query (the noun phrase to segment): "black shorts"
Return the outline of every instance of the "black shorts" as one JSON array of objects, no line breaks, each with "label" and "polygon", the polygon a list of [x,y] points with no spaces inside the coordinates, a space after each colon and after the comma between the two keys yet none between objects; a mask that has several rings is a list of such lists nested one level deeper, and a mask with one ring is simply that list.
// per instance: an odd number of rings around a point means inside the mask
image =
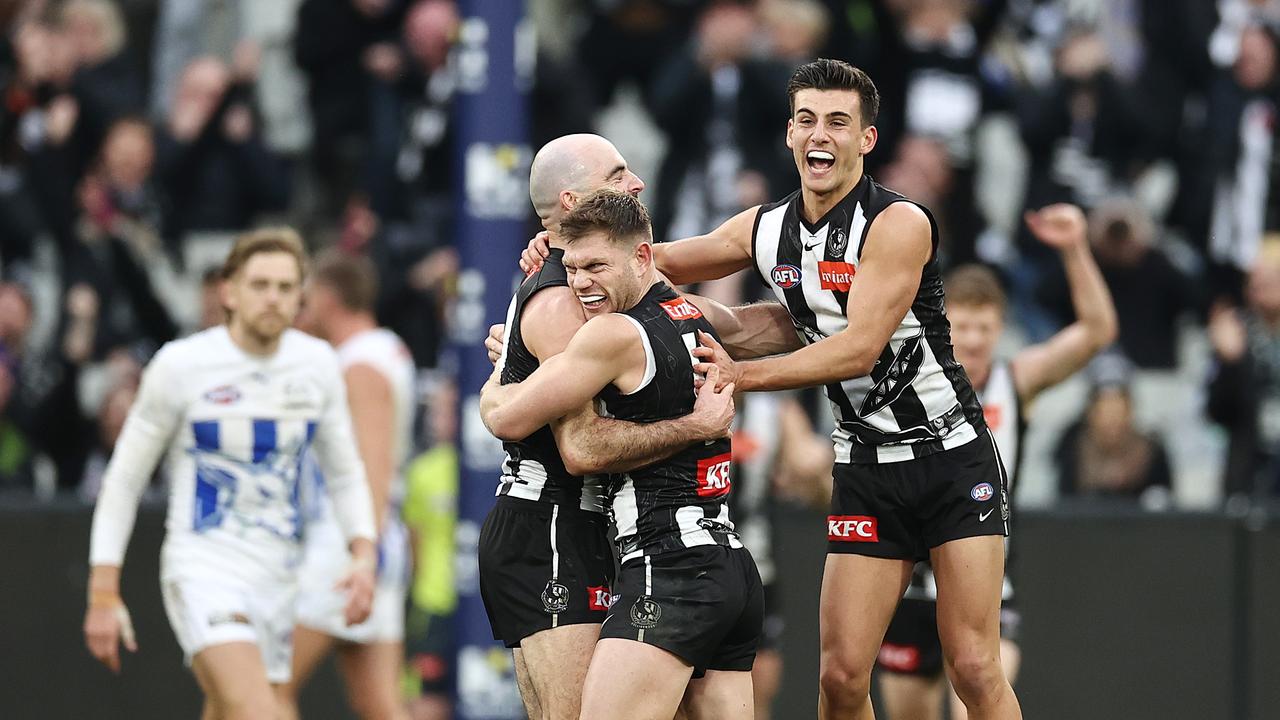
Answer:
[{"label": "black shorts", "polygon": [[763,634],[764,592],[754,561],[747,549],[707,545],[632,559],[624,564],[618,577],[609,616],[601,630],[601,638],[620,638],[638,641],[667,650],[694,666],[694,677],[701,677],[708,670],[750,671]]},{"label": "black shorts", "polygon": [[[877,666],[887,672],[925,677],[937,677],[943,672],[943,655],[937,626],[936,601],[920,599],[903,599],[899,605],[887,631],[877,657]],[[1020,614],[1010,601],[1003,601],[1001,609],[1001,639],[1016,642]]]},{"label": "black shorts", "polygon": [[967,444],[908,461],[874,464],[836,464],[828,528],[828,552],[914,560],[927,559],[929,549],[955,539],[989,535],[1008,536],[1009,510],[1006,473],[989,432],[985,431]]},{"label": "black shorts", "polygon": [[600,513],[502,496],[491,510],[481,530],[478,550],[480,590],[495,639],[514,649],[525,638],[539,631],[566,625],[604,622],[616,565],[607,535],[607,518]]}]

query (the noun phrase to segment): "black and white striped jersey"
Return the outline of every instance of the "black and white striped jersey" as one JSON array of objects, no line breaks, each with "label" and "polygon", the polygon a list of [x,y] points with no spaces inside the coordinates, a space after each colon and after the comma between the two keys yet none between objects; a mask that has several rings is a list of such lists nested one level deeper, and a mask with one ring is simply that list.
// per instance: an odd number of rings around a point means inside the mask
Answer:
[{"label": "black and white striped jersey", "polygon": [[[604,513],[603,484],[599,478],[574,476],[566,470],[550,427],[544,426],[521,441],[503,442],[506,454],[496,495],[569,506]],[[540,269],[525,279],[510,303],[505,323],[504,350],[498,361],[501,384],[523,382],[539,367],[539,360],[524,344],[520,327],[524,307],[537,292],[550,287],[567,287],[567,273],[562,263],[563,251],[554,248]]]},{"label": "black and white striped jersey", "polygon": [[[693,445],[663,461],[610,478],[609,495],[621,561],[678,549],[714,544],[743,548],[732,529],[727,502],[730,491],[731,441],[727,438]],[[646,356],[646,372],[640,386],[626,393],[611,385],[598,395],[603,415],[645,424],[690,414],[696,401],[692,350],[697,344],[696,330],[716,334],[698,308],[661,281],[653,285],[638,304],[621,315],[629,320],[640,334]]]},{"label": "black and white striped jersey", "polygon": [[[954,359],[950,339],[950,325],[945,316],[943,287],[936,251],[939,239],[936,224],[930,215],[934,255],[923,268],[917,296],[869,375],[825,386],[837,422],[833,437],[837,462],[884,463],[909,460],[964,444],[976,438],[983,427],[982,409],[960,364]],[[852,191],[815,224],[806,223],[801,212],[802,198],[800,190],[776,203],[762,207],[756,216],[752,252],[759,274],[790,313],[797,330],[808,345],[846,329],[847,296],[858,269],[866,234],[879,213],[895,202],[910,201],[864,176]]]}]

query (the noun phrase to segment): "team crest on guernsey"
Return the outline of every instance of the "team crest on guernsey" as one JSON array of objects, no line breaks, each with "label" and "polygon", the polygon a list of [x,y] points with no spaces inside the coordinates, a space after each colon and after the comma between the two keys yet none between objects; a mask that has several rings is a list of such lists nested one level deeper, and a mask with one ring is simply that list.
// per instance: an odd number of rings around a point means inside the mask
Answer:
[{"label": "team crest on guernsey", "polygon": [[827,244],[828,256],[843,257],[848,247],[848,237],[843,228],[838,226],[831,228]]},{"label": "team crest on guernsey", "polygon": [[553,577],[547,584],[541,594],[541,598],[545,611],[550,614],[554,614],[563,612],[568,609],[569,601],[569,592],[567,587],[559,582]]},{"label": "team crest on guernsey", "polygon": [[650,629],[656,626],[661,618],[662,612],[660,605],[647,596],[640,596],[633,605],[630,611],[630,618],[633,626],[643,629]]},{"label": "team crest on guernsey", "polygon": [[789,264],[781,264],[775,266],[771,272],[771,278],[776,285],[783,289],[790,289],[800,284],[801,278],[801,270],[797,266]]}]

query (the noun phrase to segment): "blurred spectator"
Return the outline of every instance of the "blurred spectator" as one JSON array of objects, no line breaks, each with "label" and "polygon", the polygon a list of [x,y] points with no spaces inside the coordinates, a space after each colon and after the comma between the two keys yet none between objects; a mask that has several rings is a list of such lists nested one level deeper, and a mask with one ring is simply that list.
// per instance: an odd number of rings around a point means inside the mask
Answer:
[{"label": "blurred spectator", "polygon": [[126,30],[120,9],[113,0],[69,0],[60,10],[61,25],[75,54],[77,66],[73,81],[75,93],[80,102],[83,116],[91,126],[88,131],[95,140],[105,136],[107,127],[117,118],[123,115],[143,112],[144,108],[144,93],[141,72],[126,51]]},{"label": "blurred spectator", "polygon": [[252,77],[232,74],[231,69],[218,58],[206,57],[193,61],[183,73],[166,126],[159,132],[157,174],[168,197],[165,237],[172,243],[179,242],[191,231],[232,232],[245,229],[262,213],[284,210],[289,199],[289,177],[282,161],[262,145],[260,131],[251,101]]},{"label": "blurred spectator", "polygon": [[[1129,200],[1113,200],[1105,203],[1091,213],[1088,225],[1094,254],[1114,300],[1119,320],[1119,344],[1125,353],[1139,368],[1166,370],[1177,367],[1178,320],[1184,313],[1200,308],[1201,294],[1192,280],[1184,275],[1154,243],[1155,226],[1149,215],[1136,202]],[[1070,293],[1063,275],[1059,273],[1043,286],[1041,296],[1046,305],[1057,313],[1060,323],[1070,322]]]},{"label": "blurred spectator", "polygon": [[610,103],[618,86],[629,81],[642,89],[651,86],[656,69],[660,67],[665,59],[677,53],[695,26],[694,20],[708,0],[587,0],[590,17],[581,36],[579,50],[580,66],[593,88],[596,107],[603,107]]},{"label": "blurred spectator", "polygon": [[202,330],[224,324],[226,320],[226,310],[222,304],[221,295],[222,276],[220,267],[210,267],[201,275],[199,329]]},{"label": "blurred spectator", "polygon": [[1259,25],[1248,25],[1241,31],[1238,52],[1230,70],[1216,77],[1211,96],[1214,111],[1210,117],[1211,171],[1216,180],[1209,248],[1214,264],[1236,271],[1225,278],[1227,291],[1235,284],[1235,274],[1251,266],[1264,232],[1280,229],[1280,123],[1278,117],[1280,94],[1277,37],[1274,31]]},{"label": "blurred spectator", "polygon": [[20,428],[15,406],[17,397],[21,392],[21,354],[32,323],[32,310],[30,298],[23,289],[12,283],[2,283],[0,287],[0,488],[27,486],[31,485],[31,447],[26,433]]},{"label": "blurred spectator", "polygon": [[1161,441],[1135,428],[1130,387],[1132,371],[1127,360],[1119,354],[1104,354],[1095,359],[1089,367],[1092,387],[1084,416],[1064,433],[1055,453],[1060,472],[1059,487],[1061,496],[1113,497],[1137,499],[1158,487],[1157,493],[1167,493],[1171,486],[1171,475],[1167,453]]},{"label": "blurred spectator", "polygon": [[[658,178],[658,194],[654,202],[654,237],[663,240],[692,236],[713,228],[745,208],[773,200],[796,187],[794,162],[781,137],[789,112],[784,88],[794,68],[790,63],[759,56],[756,48],[762,28],[753,10],[737,3],[712,5],[698,20],[697,32],[691,43],[664,63],[655,75],[650,98],[656,124],[667,134],[668,147]],[[810,2],[795,2],[795,20],[787,39],[803,47],[786,47],[790,54],[810,55],[822,39],[823,11]]]},{"label": "blurred spectator", "polygon": [[341,213],[345,202],[359,185],[359,170],[370,131],[368,104],[370,85],[376,73],[388,73],[400,61],[395,42],[404,10],[404,0],[304,0],[300,8],[294,44],[296,61],[306,75],[313,128],[312,162],[314,170],[324,192],[318,209],[335,216]]},{"label": "blurred spectator", "polygon": [[1208,388],[1207,409],[1210,418],[1229,432],[1229,447],[1224,476],[1224,495],[1280,495],[1280,233],[1269,237],[1260,250],[1248,277],[1246,293],[1247,306],[1241,311],[1220,306],[1212,315],[1208,327],[1215,360]]}]

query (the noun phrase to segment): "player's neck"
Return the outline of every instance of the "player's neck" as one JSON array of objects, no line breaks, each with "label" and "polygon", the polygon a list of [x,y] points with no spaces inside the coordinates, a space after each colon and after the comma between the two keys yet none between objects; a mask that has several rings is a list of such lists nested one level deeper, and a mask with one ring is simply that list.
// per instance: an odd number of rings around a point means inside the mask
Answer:
[{"label": "player's neck", "polygon": [[333,346],[338,347],[357,334],[377,328],[376,320],[365,314],[352,314],[345,314],[330,319],[329,326],[328,339]]},{"label": "player's neck", "polygon": [[837,205],[858,185],[864,174],[862,168],[858,167],[851,177],[849,181],[826,193],[819,193],[802,186],[802,206],[801,211],[805,221],[811,224],[815,224]]},{"label": "player's neck", "polygon": [[233,321],[228,324],[228,332],[232,341],[240,350],[249,355],[262,358],[272,357],[278,350],[283,333],[269,338],[256,333],[241,323]]}]

